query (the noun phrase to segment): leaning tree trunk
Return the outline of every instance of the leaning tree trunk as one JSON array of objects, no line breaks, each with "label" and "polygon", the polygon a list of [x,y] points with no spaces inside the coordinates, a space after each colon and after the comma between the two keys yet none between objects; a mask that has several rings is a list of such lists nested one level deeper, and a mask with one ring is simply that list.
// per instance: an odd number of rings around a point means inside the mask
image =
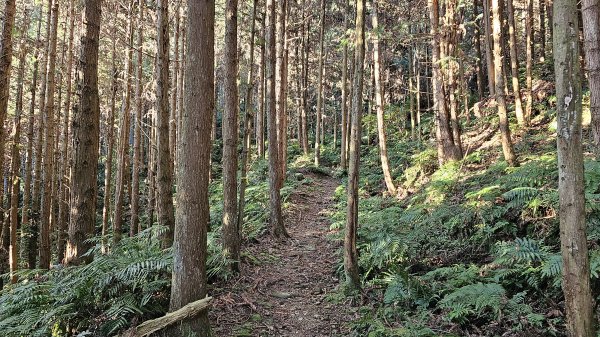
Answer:
[{"label": "leaning tree trunk", "polygon": [[223,242],[223,250],[226,257],[233,262],[228,266],[234,272],[239,272],[240,242],[240,234],[237,222],[237,179],[238,161],[237,152],[239,132],[238,127],[238,89],[237,85],[238,65],[237,49],[238,45],[237,34],[237,25],[238,5],[237,0],[227,0],[225,12],[224,76],[224,106],[222,124],[223,152],[222,164],[223,200],[222,226]]},{"label": "leaning tree trunk", "polygon": [[375,80],[375,92],[377,119],[378,139],[381,165],[387,190],[392,195],[396,195],[396,190],[390,170],[387,152],[387,143],[385,131],[384,110],[384,104],[382,95],[381,72],[380,42],[379,37],[378,12],[377,0],[374,0],[372,11],[372,28],[374,32],[372,39],[373,39],[373,57],[374,71],[373,75]]},{"label": "leaning tree trunk", "polygon": [[592,133],[592,140],[596,148],[596,152],[600,154],[600,39],[600,0],[583,0],[582,6],[583,28],[584,36],[585,58],[588,75],[588,79],[590,90],[590,109],[592,121],[591,123]]},{"label": "leaning tree trunk", "polygon": [[[78,110],[73,112],[73,156],[71,172],[71,213],[69,227],[69,236],[65,260],[67,264],[77,264],[90,247],[90,243],[86,241],[94,232],[96,210],[97,172],[99,137],[100,112],[98,88],[98,64],[99,36],[101,16],[101,0],[84,0],[85,9],[82,20],[86,23],[81,36],[81,44],[82,48],[79,63],[82,75],[78,88],[78,93],[80,101]],[[91,259],[88,255],[86,259]]]},{"label": "leaning tree trunk", "polygon": [[350,139],[348,184],[347,193],[347,218],[344,243],[344,267],[346,283],[349,288],[354,289],[361,289],[358,264],[358,254],[356,242],[357,238],[358,220],[358,206],[359,200],[358,195],[359,179],[360,156],[362,113],[362,101],[364,77],[363,73],[365,53],[365,0],[357,0],[355,38],[355,51],[353,87],[352,106],[352,118]]},{"label": "leaning tree trunk", "polygon": [[499,0],[492,0],[494,44],[494,59],[496,91],[496,99],[499,118],[501,137],[502,147],[505,160],[508,162],[509,166],[518,166],[512,143],[507,112],[504,85],[502,54],[502,47],[500,38],[501,34],[501,20],[499,8]]},{"label": "leaning tree trunk", "polygon": [[578,40],[579,36],[577,8],[577,2],[573,0],[555,0],[553,48],[557,96],[557,145],[559,176],[560,235],[562,258],[562,285],[565,301],[567,336],[591,337],[596,335],[593,299],[590,287],[590,271],[586,230],[585,198],[584,193],[584,162],[582,144],[582,99]]}]

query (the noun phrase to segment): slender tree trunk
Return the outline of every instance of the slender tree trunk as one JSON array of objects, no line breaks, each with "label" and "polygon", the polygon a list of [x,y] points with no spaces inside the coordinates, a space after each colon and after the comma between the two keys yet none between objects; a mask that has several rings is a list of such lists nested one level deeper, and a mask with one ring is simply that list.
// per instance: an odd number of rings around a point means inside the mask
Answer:
[{"label": "slender tree trunk", "polygon": [[116,183],[115,202],[115,206],[113,222],[113,241],[116,243],[120,241],[123,233],[123,218],[125,203],[125,197],[127,185],[126,181],[130,173],[130,169],[128,164],[129,154],[129,141],[131,113],[131,99],[133,68],[133,47],[134,25],[134,0],[130,0],[128,10],[129,17],[127,30],[128,34],[127,41],[126,65],[125,74],[125,89],[123,95],[123,100],[121,110],[121,119],[119,135],[118,165]]},{"label": "slender tree trunk", "polygon": [[[23,110],[23,89],[24,83],[25,63],[27,54],[27,50],[24,44],[24,39],[22,39],[19,55],[19,64],[17,70],[17,89],[14,122],[12,134],[11,159],[11,179],[12,189],[10,207],[10,240],[9,255],[10,281],[13,285],[17,280],[16,272],[18,268],[18,259],[17,232],[19,224],[18,217],[20,182],[19,172],[20,162],[20,147],[21,117]],[[28,24],[24,25],[27,29]],[[28,11],[24,13],[27,15]]]},{"label": "slender tree trunk", "polygon": [[143,111],[143,99],[142,95],[143,87],[143,60],[144,16],[145,2],[142,0],[138,0],[138,31],[136,47],[137,48],[136,65],[135,107],[134,126],[133,162],[132,169],[132,182],[131,205],[131,221],[130,234],[133,235],[137,232],[141,231],[141,227],[139,218],[140,190],[140,184],[139,179],[142,162],[141,154],[142,140],[141,127]]},{"label": "slender tree trunk", "polygon": [[240,244],[240,234],[237,222],[237,179],[238,161],[237,152],[239,132],[238,127],[238,89],[237,85],[238,69],[238,63],[237,50],[238,46],[237,33],[237,25],[238,5],[237,0],[227,0],[225,12],[225,33],[224,56],[224,106],[222,123],[223,153],[222,163],[223,167],[222,177],[223,185],[223,207],[222,222],[223,248],[225,256],[233,262],[228,267],[235,273],[239,272]]},{"label": "slender tree trunk", "polygon": [[[185,77],[184,105],[181,117],[180,142],[177,147],[179,162],[177,166],[177,179],[179,183],[177,197],[177,209],[174,240],[173,244],[174,266],[170,304],[170,310],[174,311],[193,301],[204,298],[207,294],[206,260],[207,256],[207,232],[210,219],[208,188],[210,166],[211,134],[205,130],[210,130],[214,108],[214,30],[215,5],[213,0],[206,1],[189,1],[187,9],[187,30],[188,34],[186,50]],[[207,312],[203,310],[198,316],[189,318],[167,329],[165,336],[176,337],[187,336],[191,333],[198,337],[212,337]]]},{"label": "slender tree trunk", "polygon": [[592,140],[596,148],[596,152],[600,154],[600,39],[600,2],[597,0],[583,0],[582,7],[585,54],[585,58],[588,75],[588,79],[590,90],[590,109],[592,120],[591,126],[592,130]]},{"label": "slender tree trunk", "polygon": [[530,121],[532,117],[533,101],[532,88],[533,80],[532,81],[533,60],[533,0],[527,0],[526,30],[526,39],[525,43],[526,47],[526,104],[524,120]]},{"label": "slender tree trunk", "polygon": [[321,0],[321,8],[320,12],[321,16],[320,28],[319,51],[318,81],[317,94],[317,107],[316,116],[315,139],[315,157],[314,162],[315,166],[320,166],[320,153],[321,137],[323,137],[321,130],[323,111],[323,81],[324,63],[324,59],[325,19],[325,0]]},{"label": "slender tree trunk", "polygon": [[159,0],[157,4],[157,25],[158,29],[157,46],[157,64],[156,71],[157,85],[156,89],[157,121],[157,173],[156,177],[157,183],[157,211],[159,224],[166,227],[167,230],[163,238],[163,243],[164,247],[170,247],[173,241],[174,217],[173,192],[173,183],[172,160],[169,145],[169,59],[169,51],[168,0]]},{"label": "slender tree trunk", "polygon": [[311,17],[306,15],[306,0],[302,0],[302,45],[301,58],[302,68],[301,83],[302,81],[301,94],[302,98],[301,107],[301,118],[302,148],[305,156],[309,155],[308,123],[307,117],[308,109],[308,96],[307,92],[308,76],[308,59],[309,41],[310,19]]},{"label": "slender tree trunk", "polygon": [[24,185],[23,199],[22,218],[21,223],[23,227],[21,233],[23,246],[27,246],[26,251],[27,255],[26,258],[28,262],[28,268],[31,269],[35,268],[37,251],[37,242],[34,238],[33,224],[30,222],[31,204],[31,191],[33,168],[33,154],[35,115],[35,107],[39,66],[39,60],[42,53],[40,32],[41,34],[41,24],[42,20],[40,16],[38,21],[37,30],[37,48],[33,66],[32,81],[30,89],[31,98],[29,110],[29,117],[27,135],[27,143]]},{"label": "slender tree trunk", "polygon": [[455,147],[450,128],[448,112],[446,108],[444,87],[440,61],[441,60],[439,26],[439,7],[438,0],[428,0],[429,12],[431,25],[432,45],[432,73],[433,71],[432,81],[434,104],[433,110],[435,115],[437,144],[438,152],[438,158],[440,165],[451,160],[460,160],[459,154],[455,152]]},{"label": "slender tree trunk", "polygon": [[[258,156],[263,159],[265,155],[264,125],[265,117],[265,69],[266,65],[265,60],[265,43],[261,43],[260,46],[259,73],[258,102],[258,109],[256,119],[256,140]],[[263,13],[263,17],[261,20],[261,28],[262,38],[264,42],[266,34],[265,23],[265,16]]]},{"label": "slender tree trunk", "polygon": [[511,57],[510,60],[513,90],[515,102],[515,112],[519,125],[528,125],[529,122],[525,119],[525,117],[523,110],[520,91],[519,76],[519,69],[517,47],[516,31],[513,0],[507,0],[508,19],[509,27],[509,37],[510,53]]},{"label": "slender tree trunk", "polygon": [[84,0],[84,14],[82,19],[85,23],[81,37],[81,43],[82,49],[79,64],[82,73],[82,77],[78,87],[80,102],[78,109],[73,114],[73,151],[71,199],[71,214],[69,226],[69,237],[65,259],[67,263],[75,264],[79,262],[91,245],[86,241],[94,232],[96,206],[97,172],[99,137],[100,115],[98,88],[98,64],[99,36],[101,16],[101,0]]},{"label": "slender tree trunk", "polygon": [[276,78],[276,68],[275,25],[276,13],[274,0],[266,0],[266,102],[267,123],[269,143],[268,153],[269,161],[270,220],[271,234],[275,237],[285,237],[289,236],[284,226],[282,217],[280,192],[278,184],[280,171],[279,166],[279,159],[277,135],[276,92],[276,88],[275,84]]},{"label": "slender tree trunk", "polygon": [[546,21],[545,8],[545,0],[539,0],[539,11],[540,33],[539,37],[540,41],[540,62],[543,62],[545,59],[546,51],[545,53],[546,47],[546,24],[545,19]]},{"label": "slender tree trunk", "polygon": [[287,53],[287,0],[279,0],[278,4],[276,30],[277,28],[276,51],[277,55],[276,70],[276,104],[278,127],[279,171],[280,169],[278,185],[280,189],[283,185],[286,177],[287,165],[287,108]]},{"label": "slender tree trunk", "polygon": [[499,8],[499,0],[492,0],[493,22],[494,44],[494,56],[496,91],[496,96],[497,106],[500,123],[500,129],[502,141],[502,147],[505,160],[508,162],[509,166],[518,166],[512,143],[506,106],[506,102],[504,84],[502,54],[502,49],[500,37],[501,35],[501,20]]},{"label": "slender tree trunk", "polygon": [[73,45],[75,26],[75,2],[72,0],[69,3],[69,32],[67,52],[66,75],[66,85],[67,89],[64,109],[62,143],[60,159],[61,157],[60,171],[59,176],[60,186],[58,198],[59,206],[58,218],[59,228],[57,250],[57,262],[61,264],[65,257],[66,243],[68,239],[68,229],[69,197],[70,181],[68,180],[69,168],[69,140],[70,135],[69,128],[73,86],[72,87],[73,49]]},{"label": "slender tree trunk", "polygon": [[[344,40],[343,47],[342,72],[341,105],[341,143],[340,150],[341,148],[340,162],[342,169],[345,171],[348,165],[347,156],[347,147],[346,147],[348,136],[348,130],[347,126],[349,117],[348,104],[348,42]],[[349,13],[349,0],[346,0],[344,10],[344,29],[348,31]],[[347,39],[348,38],[345,33],[343,38]]]},{"label": "slender tree trunk", "polygon": [[[483,69],[483,65],[481,45],[481,25],[483,21],[480,20],[476,22],[474,34],[474,40],[477,57],[476,61],[478,96],[480,102],[484,97]],[[480,0],[473,0],[473,7],[474,17],[477,18],[479,14],[478,5],[479,7]]]},{"label": "slender tree trunk", "polygon": [[585,198],[584,193],[584,162],[582,144],[582,99],[578,40],[579,36],[577,6],[576,0],[556,0],[555,7],[553,46],[557,96],[557,145],[559,176],[560,233],[562,258],[562,285],[565,301],[567,335],[573,337],[591,337],[596,335],[593,299],[590,286],[590,271],[586,230]]},{"label": "slender tree trunk", "polygon": [[365,0],[357,0],[356,4],[355,53],[352,104],[352,124],[350,137],[349,168],[347,194],[347,219],[344,244],[344,267],[346,283],[349,288],[354,289],[361,289],[358,265],[358,253],[356,244],[358,223],[358,206],[359,200],[358,195],[360,156],[362,113],[363,108],[362,103],[364,75],[363,73],[365,53]]},{"label": "slender tree trunk", "polygon": [[45,126],[45,135],[43,155],[43,172],[44,176],[41,213],[40,250],[40,259],[39,264],[41,269],[49,269],[51,256],[50,245],[50,216],[52,200],[52,188],[54,165],[54,149],[53,151],[55,133],[54,129],[55,125],[54,103],[56,58],[58,23],[59,7],[58,0],[54,0],[52,4],[52,14],[51,29],[49,39],[49,53],[47,69],[47,87],[45,108],[44,112]]},{"label": "slender tree trunk", "polygon": [[[16,4],[15,0],[6,0],[4,7],[4,15],[0,39],[0,152],[0,170],[4,171],[4,152],[6,140],[4,125],[7,118],[8,102],[10,91],[10,78],[13,48],[12,37],[16,11]],[[4,208],[4,197],[2,194],[2,189],[0,189],[0,203]],[[0,250],[6,250],[10,247],[0,247]],[[4,273],[3,267],[0,268],[0,273]],[[1,233],[6,231],[0,230]],[[4,263],[0,262],[0,266]]]},{"label": "slender tree trunk", "polygon": [[254,86],[254,54],[255,44],[256,22],[257,9],[258,5],[258,0],[253,0],[252,21],[251,26],[249,54],[250,57],[248,65],[249,70],[247,82],[248,84],[245,101],[245,112],[243,126],[243,142],[241,160],[240,179],[239,202],[237,222],[238,228],[238,233],[241,233],[241,229],[244,220],[245,198],[246,187],[248,183],[248,177],[247,175],[249,163],[249,151],[251,144],[251,124],[254,114],[254,105],[252,101]]},{"label": "slender tree trunk", "polygon": [[490,4],[491,0],[482,0],[483,6],[483,21],[485,38],[486,64],[487,66],[488,84],[490,96],[495,96],[495,76],[494,69],[495,69],[493,53],[493,48],[492,29],[490,19]]},{"label": "slender tree trunk", "polygon": [[169,128],[169,143],[170,153],[172,157],[171,164],[171,171],[174,172],[176,160],[177,130],[177,105],[178,93],[181,89],[178,87],[179,49],[180,19],[180,13],[179,6],[176,6],[175,11],[175,23],[173,40],[174,48],[174,55],[172,65],[172,78],[170,111]]},{"label": "slender tree trunk", "polygon": [[373,57],[374,71],[373,75],[375,80],[375,94],[377,117],[378,139],[381,165],[387,190],[389,194],[394,195],[396,194],[396,189],[390,171],[387,150],[384,115],[384,104],[382,94],[381,74],[380,43],[379,39],[378,10],[377,0],[374,0],[371,14],[372,22],[372,28],[374,33],[372,37],[373,47]]}]

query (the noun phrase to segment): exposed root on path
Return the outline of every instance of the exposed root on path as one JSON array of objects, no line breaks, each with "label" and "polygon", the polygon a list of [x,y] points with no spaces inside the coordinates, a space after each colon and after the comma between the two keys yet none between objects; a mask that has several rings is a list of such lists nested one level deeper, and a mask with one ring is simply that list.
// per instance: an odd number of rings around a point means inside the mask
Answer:
[{"label": "exposed root on path", "polygon": [[224,284],[217,284],[215,289],[211,294],[214,298],[211,314],[211,323],[217,336],[292,336],[305,337],[328,336],[348,336],[347,323],[356,318],[348,307],[327,301],[327,297],[339,284],[335,271],[339,245],[327,238],[329,227],[326,211],[333,207],[333,195],[338,183],[334,178],[310,173],[305,173],[312,183],[299,187],[291,196],[292,207],[286,215],[285,222],[291,238],[281,241],[265,236],[258,242],[245,247],[241,268],[241,276],[231,280]]}]

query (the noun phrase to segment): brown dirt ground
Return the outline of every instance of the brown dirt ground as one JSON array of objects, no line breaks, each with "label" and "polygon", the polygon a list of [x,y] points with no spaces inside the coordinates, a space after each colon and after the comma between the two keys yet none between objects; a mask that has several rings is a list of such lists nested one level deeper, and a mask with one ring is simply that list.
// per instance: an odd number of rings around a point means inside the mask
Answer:
[{"label": "brown dirt ground", "polygon": [[301,186],[290,197],[291,204],[284,219],[291,238],[284,240],[276,240],[267,235],[261,238],[259,243],[249,243],[244,247],[241,268],[241,275],[223,284],[216,284],[211,294],[214,298],[210,319],[216,336],[289,336],[306,337],[329,336],[348,336],[347,323],[357,318],[348,305],[330,302],[327,298],[340,283],[335,272],[340,244],[327,238],[330,229],[326,211],[333,207],[333,194],[339,183],[332,177],[303,172],[312,182]]}]

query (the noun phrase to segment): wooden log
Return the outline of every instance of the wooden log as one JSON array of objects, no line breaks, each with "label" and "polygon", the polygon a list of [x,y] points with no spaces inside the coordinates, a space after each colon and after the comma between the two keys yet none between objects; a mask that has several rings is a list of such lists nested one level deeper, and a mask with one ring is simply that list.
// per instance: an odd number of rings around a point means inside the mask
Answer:
[{"label": "wooden log", "polygon": [[141,337],[149,335],[157,331],[161,330],[170,325],[190,317],[194,317],[202,311],[208,308],[211,297],[206,297],[206,298],[190,303],[175,311],[166,314],[162,317],[146,321],[136,327],[129,330],[122,335],[122,337]]}]

